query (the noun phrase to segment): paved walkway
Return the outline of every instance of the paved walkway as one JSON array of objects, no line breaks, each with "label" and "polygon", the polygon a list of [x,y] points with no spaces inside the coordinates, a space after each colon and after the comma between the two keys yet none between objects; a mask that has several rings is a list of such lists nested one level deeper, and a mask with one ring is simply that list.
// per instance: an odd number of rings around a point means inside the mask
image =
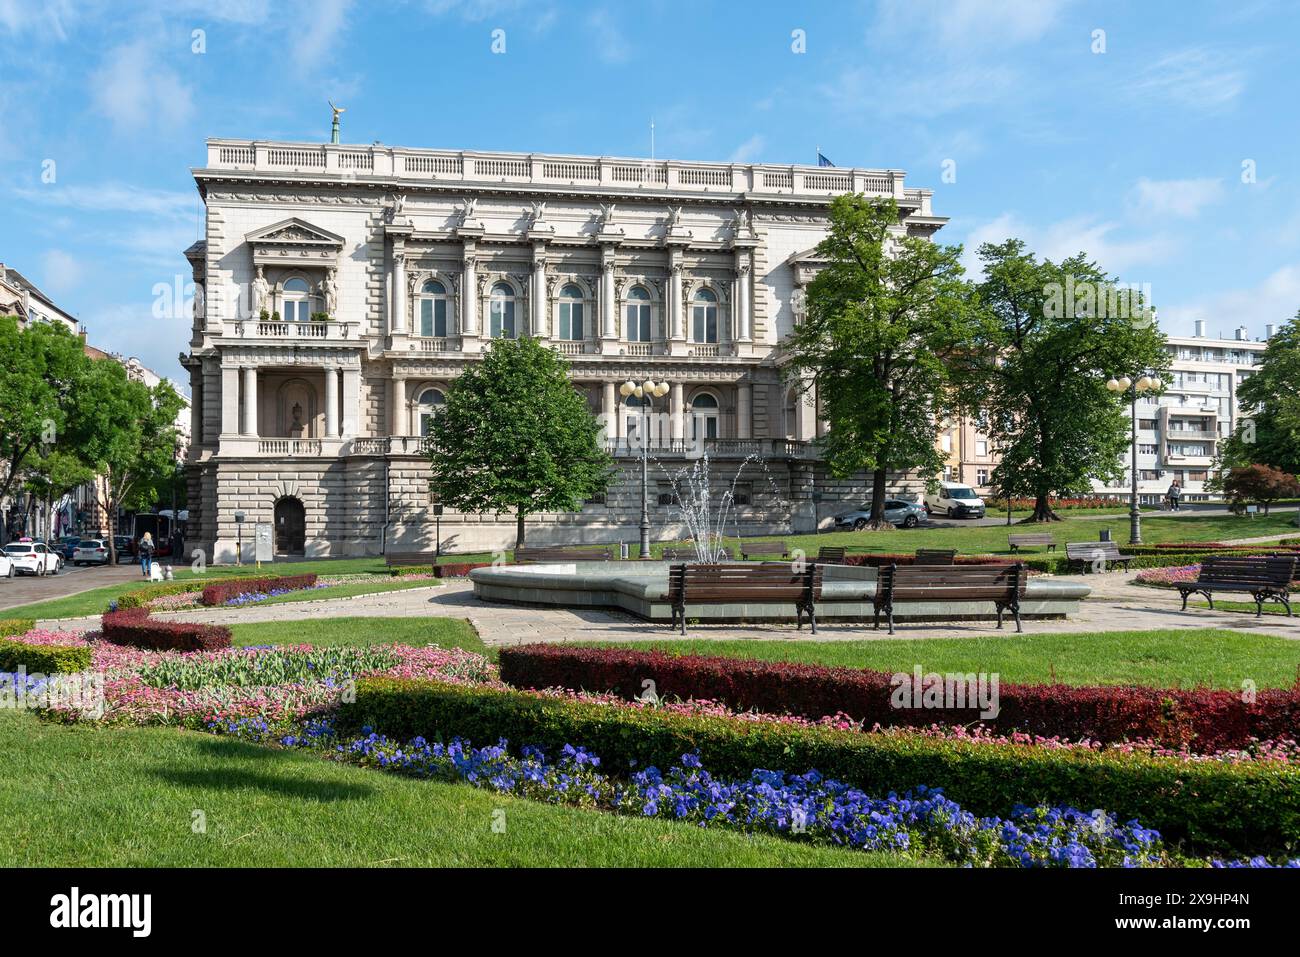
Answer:
[{"label": "paved walkway", "polygon": [[140,582],[144,581],[139,565],[134,563],[122,563],[115,566],[66,566],[60,574],[43,576],[27,575],[17,575],[11,579],[0,580],[0,611],[25,604],[70,596],[104,586],[126,582]]},{"label": "paved walkway", "polygon": [[[675,636],[664,623],[650,623],[618,611],[518,606],[484,602],[475,597],[469,582],[452,581],[441,586],[403,590],[373,595],[233,609],[199,609],[165,614],[159,617],[222,624],[292,620],[304,622],[304,638],[310,641],[310,620],[342,617],[452,617],[469,619],[487,645],[507,645],[534,642],[605,641],[668,639]],[[1062,580],[1080,581],[1093,588],[1093,596],[1081,603],[1080,614],[1067,620],[1026,620],[1026,634],[1193,628],[1218,628],[1275,635],[1300,640],[1300,618],[1269,615],[1257,620],[1251,613],[1198,610],[1179,612],[1180,600],[1175,591],[1133,585],[1125,573],[1057,577]],[[808,640],[810,630],[797,631],[793,625],[765,623],[697,625],[687,628],[690,638]],[[896,638],[965,637],[995,637],[1015,634],[1013,626],[1000,631],[992,621],[898,624]],[[860,623],[819,623],[818,640],[890,639],[887,634]],[[95,626],[97,617],[43,623],[55,629],[80,629]]]}]

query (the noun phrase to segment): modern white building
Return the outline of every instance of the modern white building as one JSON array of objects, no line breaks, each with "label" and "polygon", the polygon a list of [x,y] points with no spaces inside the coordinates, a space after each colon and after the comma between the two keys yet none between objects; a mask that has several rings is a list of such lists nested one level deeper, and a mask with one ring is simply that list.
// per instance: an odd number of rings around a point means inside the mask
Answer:
[{"label": "modern white building", "polygon": [[[1166,493],[1172,481],[1180,481],[1185,497],[1194,500],[1208,497],[1203,485],[1209,479],[1221,440],[1233,434],[1241,417],[1237,393],[1242,382],[1252,374],[1275,328],[1268,325],[1264,339],[1252,340],[1245,326],[1234,329],[1231,339],[1207,337],[1205,320],[1198,320],[1192,337],[1168,337],[1167,345],[1172,361],[1166,388],[1160,396],[1139,396],[1137,406],[1138,486],[1141,497],[1154,502]],[[1111,485],[1095,484],[1096,491],[1116,495],[1129,495],[1131,477],[1126,467],[1132,458],[1125,454],[1126,472],[1122,481]]]},{"label": "modern white building", "polygon": [[630,379],[668,382],[662,430],[653,452],[652,524],[658,537],[676,536],[667,473],[686,463],[694,437],[710,452],[715,478],[729,485],[742,460],[755,454],[737,487],[739,524],[751,531],[813,530],[822,510],[863,494],[862,481],[831,482],[809,443],[819,434],[814,408],[781,382],[781,343],[798,321],[833,197],[850,191],[897,200],[901,232],[929,237],[946,221],[932,214],[930,190],[907,188],[901,170],[714,163],[212,139],[204,167],[192,171],[206,207],[206,237],[185,252],[202,295],[187,356],[194,410],[189,463],[190,542],[225,562],[235,557],[236,509],[250,522],[274,522],[278,552],[310,555],[375,554],[387,547],[432,547],[438,525],[444,550],[493,549],[514,540],[511,516],[439,514],[429,500],[422,436],[450,384],[497,337],[536,336],[569,358],[573,383],[608,424],[607,436],[623,473],[611,491],[576,514],[539,515],[530,521],[530,542],[632,541],[640,506],[639,452],[628,444],[640,411],[621,405],[616,385]]}]

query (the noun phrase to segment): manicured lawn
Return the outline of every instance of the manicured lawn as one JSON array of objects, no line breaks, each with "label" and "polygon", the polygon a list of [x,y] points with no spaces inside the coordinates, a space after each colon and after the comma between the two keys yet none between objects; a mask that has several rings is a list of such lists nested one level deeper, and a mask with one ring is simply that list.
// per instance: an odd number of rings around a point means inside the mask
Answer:
[{"label": "manicured lawn", "polygon": [[[908,866],[911,862],[901,857],[806,845],[779,838],[735,833],[549,805],[496,795],[467,785],[420,781],[331,762],[313,755],[282,751],[173,728],[97,728],[54,725],[24,713],[0,712],[0,866],[558,866],[682,867],[699,866]],[[193,833],[196,810],[206,817],[206,833]],[[504,812],[505,833],[493,832],[494,812]]]},{"label": "manicured lawn", "polygon": [[1053,679],[1070,684],[1135,684],[1167,687],[1204,685],[1237,690],[1248,677],[1260,688],[1292,686],[1300,663],[1300,643],[1279,637],[1212,629],[1183,630],[1030,635],[980,638],[845,641],[689,640],[619,643],[618,647],[656,648],[687,654],[717,655],[910,672],[918,663],[928,672],[995,672],[1006,682],[1045,682]]},{"label": "manicured lawn", "polygon": [[432,643],[445,647],[456,647],[482,654],[486,650],[477,633],[466,620],[451,618],[384,618],[351,617],[312,620],[309,624],[297,621],[251,622],[232,626],[234,641],[237,646],[309,643],[316,646],[362,646],[378,644],[397,643],[420,646]]},{"label": "manicured lawn", "polygon": [[[1222,601],[1215,599],[1214,610],[1247,612],[1254,616],[1258,606],[1253,602]],[[1262,611],[1264,615],[1286,616],[1286,608],[1276,601],[1265,601]],[[1296,595],[1291,602],[1293,615],[1300,614],[1300,595]],[[1210,608],[1209,604],[1204,601],[1193,600],[1189,602],[1189,607]]]},{"label": "manicured lawn", "polygon": [[294,592],[269,598],[257,603],[257,607],[268,605],[349,597],[358,595],[424,588],[440,587],[441,581],[433,579],[408,579],[387,577],[377,579],[373,582],[359,582]]}]

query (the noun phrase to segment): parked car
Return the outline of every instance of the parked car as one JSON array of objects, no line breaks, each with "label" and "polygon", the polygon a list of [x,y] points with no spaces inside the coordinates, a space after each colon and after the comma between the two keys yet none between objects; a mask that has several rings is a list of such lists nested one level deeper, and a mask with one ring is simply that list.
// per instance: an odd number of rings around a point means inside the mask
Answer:
[{"label": "parked car", "polygon": [[986,510],[985,503],[972,487],[961,483],[940,482],[938,492],[926,495],[926,504],[932,514],[941,514],[956,518],[984,518]]},{"label": "parked car", "polygon": [[48,547],[43,541],[12,542],[4,547],[6,554],[15,564],[19,572],[41,576],[49,574],[57,574],[61,571],[63,564],[62,556]]},{"label": "parked car", "polygon": [[16,573],[16,565],[6,552],[0,549],[0,577],[7,578],[13,578]]},{"label": "parked car", "polygon": [[126,561],[134,561],[136,554],[136,548],[134,540],[130,536],[122,535],[115,535],[113,540],[117,555],[117,561],[120,563]]},{"label": "parked car", "polygon": [[[891,523],[906,528],[914,528],[927,518],[925,507],[921,504],[892,498],[884,502],[884,518]],[[837,514],[834,518],[836,527],[846,529],[863,529],[870,520],[872,504],[868,502],[860,508]]]},{"label": "parked car", "polygon": [[81,540],[80,536],[61,536],[51,544],[51,548],[61,554],[65,562],[71,561],[74,553]]},{"label": "parked car", "polygon": [[89,564],[100,564],[105,565],[109,563],[110,557],[109,549],[106,542],[101,539],[84,539],[79,541],[72,557],[73,564],[77,566]]}]

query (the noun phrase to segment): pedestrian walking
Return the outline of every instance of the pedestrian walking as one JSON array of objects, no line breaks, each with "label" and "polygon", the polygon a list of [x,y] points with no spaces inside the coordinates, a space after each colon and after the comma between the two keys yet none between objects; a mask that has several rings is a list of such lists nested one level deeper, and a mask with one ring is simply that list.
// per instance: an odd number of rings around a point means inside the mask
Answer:
[{"label": "pedestrian walking", "polygon": [[154,542],[151,533],[146,531],[140,540],[138,547],[142,575],[146,578],[151,577],[152,571],[152,558],[155,548]]},{"label": "pedestrian walking", "polygon": [[1171,510],[1176,511],[1180,510],[1180,502],[1181,490],[1180,483],[1176,480],[1172,481],[1167,493]]}]

